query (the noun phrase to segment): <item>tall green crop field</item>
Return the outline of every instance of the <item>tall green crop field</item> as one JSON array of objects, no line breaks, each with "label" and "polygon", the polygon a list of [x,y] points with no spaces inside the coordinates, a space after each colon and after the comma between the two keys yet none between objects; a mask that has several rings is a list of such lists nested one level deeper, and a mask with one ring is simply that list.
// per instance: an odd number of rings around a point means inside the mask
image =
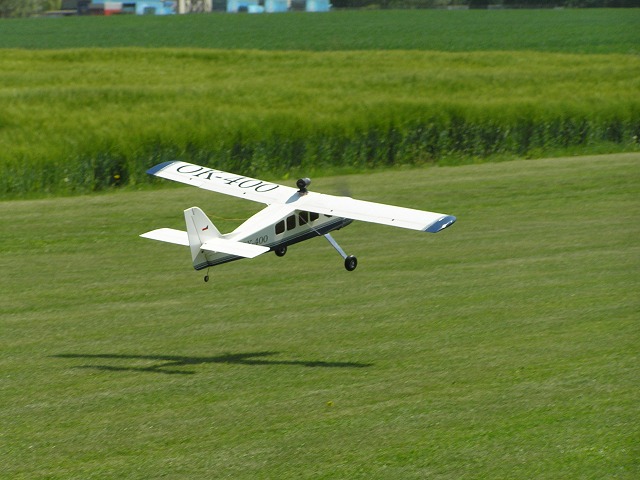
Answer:
[{"label": "tall green crop field", "polygon": [[146,182],[145,169],[159,162],[179,158],[249,175],[284,175],[436,163],[446,165],[492,158],[526,157],[568,151],[616,151],[637,149],[640,130],[640,61],[636,55],[585,55],[518,51],[462,53],[406,51],[317,52],[277,52],[171,49],[82,49],[58,51],[4,51],[0,58],[0,193],[5,198],[34,193],[82,193],[109,187]]},{"label": "tall green crop field", "polygon": [[181,158],[247,174],[278,176],[432,163],[449,164],[572,153],[637,151],[640,126],[639,101],[638,10],[605,10],[525,11],[392,11],[248,16],[238,15],[197,15],[162,18],[126,16],[111,18],[22,19],[0,22],[0,57],[0,199],[30,195],[84,193],[111,187],[144,184],[146,168],[162,160]]}]

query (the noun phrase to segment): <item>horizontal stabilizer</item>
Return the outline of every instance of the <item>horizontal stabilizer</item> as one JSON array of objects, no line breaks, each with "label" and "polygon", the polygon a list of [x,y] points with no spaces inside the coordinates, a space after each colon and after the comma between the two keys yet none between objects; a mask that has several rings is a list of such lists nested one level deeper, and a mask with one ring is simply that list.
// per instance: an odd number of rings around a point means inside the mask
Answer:
[{"label": "horizontal stabilizer", "polygon": [[146,238],[154,240],[166,242],[184,246],[189,246],[189,242],[187,232],[179,230],[168,228],[161,228],[140,235],[140,237]]},{"label": "horizontal stabilizer", "polygon": [[251,244],[220,238],[214,238],[204,243],[200,248],[205,251],[229,254],[246,258],[253,258],[270,250],[268,247]]}]

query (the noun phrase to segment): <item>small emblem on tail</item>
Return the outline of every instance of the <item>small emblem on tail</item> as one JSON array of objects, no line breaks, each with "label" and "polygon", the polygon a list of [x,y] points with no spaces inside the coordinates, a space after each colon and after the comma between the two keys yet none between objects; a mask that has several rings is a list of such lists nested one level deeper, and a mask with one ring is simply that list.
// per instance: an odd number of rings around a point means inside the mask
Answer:
[{"label": "small emblem on tail", "polygon": [[209,229],[209,228],[208,224],[206,227],[202,228],[202,231],[205,231]]}]

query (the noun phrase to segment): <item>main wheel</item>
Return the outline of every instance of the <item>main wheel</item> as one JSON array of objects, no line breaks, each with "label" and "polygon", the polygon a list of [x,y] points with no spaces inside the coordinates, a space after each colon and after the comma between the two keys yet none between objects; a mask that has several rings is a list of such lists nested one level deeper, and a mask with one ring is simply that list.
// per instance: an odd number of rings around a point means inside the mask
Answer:
[{"label": "main wheel", "polygon": [[204,282],[208,282],[210,277],[208,276],[210,275],[205,275],[204,278]]},{"label": "main wheel", "polygon": [[346,257],[344,264],[347,271],[354,271],[357,266],[357,259],[355,256],[351,255]]},{"label": "main wheel", "polygon": [[274,249],[275,254],[279,257],[283,257],[285,255],[287,251],[287,247],[286,246],[282,246],[280,247],[276,247],[278,248]]}]

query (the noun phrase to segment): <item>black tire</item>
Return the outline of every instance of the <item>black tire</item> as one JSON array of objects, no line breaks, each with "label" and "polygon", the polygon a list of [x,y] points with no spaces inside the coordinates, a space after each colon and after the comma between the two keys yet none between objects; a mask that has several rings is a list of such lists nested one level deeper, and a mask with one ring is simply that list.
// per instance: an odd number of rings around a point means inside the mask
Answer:
[{"label": "black tire", "polygon": [[209,280],[209,275],[205,275],[204,278],[204,282],[208,282]]},{"label": "black tire", "polygon": [[356,269],[357,265],[358,262],[356,257],[352,255],[346,257],[344,264],[347,271],[352,271]]},{"label": "black tire", "polygon": [[283,257],[287,252],[287,247],[285,246],[281,246],[283,247],[278,247],[274,249],[275,254],[279,257]]}]

